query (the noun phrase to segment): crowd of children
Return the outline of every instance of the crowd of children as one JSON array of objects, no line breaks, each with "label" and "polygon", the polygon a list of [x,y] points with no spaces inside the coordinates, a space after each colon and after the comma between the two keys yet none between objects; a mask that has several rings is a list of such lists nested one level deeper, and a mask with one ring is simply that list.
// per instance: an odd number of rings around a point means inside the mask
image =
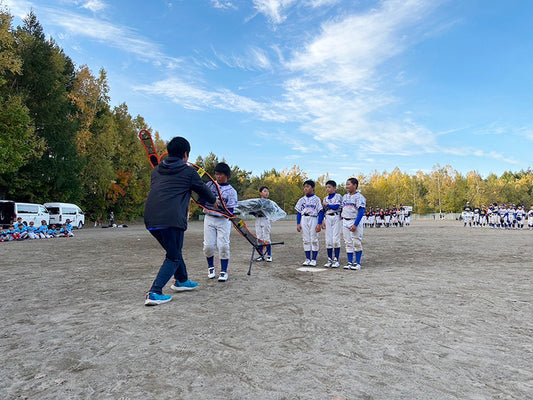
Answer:
[{"label": "crowd of children", "polygon": [[364,227],[372,228],[376,227],[377,228],[383,227],[387,228],[394,227],[400,227],[409,226],[411,222],[411,212],[405,208],[401,203],[398,207],[394,205],[390,208],[381,209],[379,206],[375,208],[371,207],[365,212],[362,221]]},{"label": "crowd of children", "polygon": [[40,227],[35,226],[34,222],[30,220],[29,224],[24,223],[20,217],[7,228],[0,231],[0,242],[7,242],[17,240],[17,241],[29,239],[29,240],[38,239],[43,239],[59,237],[71,237],[75,235],[72,232],[72,226],[68,218],[63,225],[47,225],[46,221],[42,219]]},{"label": "crowd of children", "polygon": [[468,201],[464,208],[461,216],[465,227],[467,226],[474,227],[488,227],[494,229],[521,230],[526,229],[533,230],[533,205],[527,211],[523,205],[517,205],[512,204],[508,206],[504,204],[493,203],[488,206],[472,207]]}]

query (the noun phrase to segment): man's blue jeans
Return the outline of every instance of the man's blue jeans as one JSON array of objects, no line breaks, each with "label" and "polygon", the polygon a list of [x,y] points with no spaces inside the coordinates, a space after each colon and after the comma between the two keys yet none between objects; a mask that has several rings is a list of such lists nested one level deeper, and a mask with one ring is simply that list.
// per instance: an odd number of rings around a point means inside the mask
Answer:
[{"label": "man's blue jeans", "polygon": [[173,275],[178,282],[185,282],[188,280],[188,276],[185,264],[182,255],[182,251],[184,236],[184,230],[173,228],[167,228],[163,229],[149,230],[149,231],[158,241],[165,250],[166,252],[166,257],[152,285],[150,292],[161,294],[163,288],[171,278]]}]

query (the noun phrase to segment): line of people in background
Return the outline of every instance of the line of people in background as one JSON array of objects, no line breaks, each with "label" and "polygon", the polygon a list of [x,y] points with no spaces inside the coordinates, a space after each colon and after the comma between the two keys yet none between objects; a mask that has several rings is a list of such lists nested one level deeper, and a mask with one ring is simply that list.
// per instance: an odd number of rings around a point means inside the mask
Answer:
[{"label": "line of people in background", "polygon": [[6,229],[0,231],[0,242],[5,242],[17,240],[17,241],[29,239],[31,240],[36,239],[43,239],[59,237],[73,237],[71,221],[68,218],[63,225],[47,225],[46,221],[42,219],[40,227],[35,226],[34,222],[30,221],[28,225],[22,222],[22,218],[19,217],[17,220]]},{"label": "line of people in background", "polygon": [[410,225],[411,213],[410,211],[406,210],[402,204],[398,207],[394,206],[390,208],[381,209],[378,207],[374,210],[373,206],[366,212],[362,220],[363,226],[371,228],[376,227],[376,228],[385,227],[387,228],[392,227],[402,227]]},{"label": "line of people in background", "polygon": [[504,204],[499,205],[495,202],[489,206],[473,207],[467,202],[461,215],[465,226],[478,227],[488,227],[494,229],[508,229],[521,230],[525,229],[533,230],[533,205],[527,211],[523,205],[516,206],[513,204],[507,206]]}]

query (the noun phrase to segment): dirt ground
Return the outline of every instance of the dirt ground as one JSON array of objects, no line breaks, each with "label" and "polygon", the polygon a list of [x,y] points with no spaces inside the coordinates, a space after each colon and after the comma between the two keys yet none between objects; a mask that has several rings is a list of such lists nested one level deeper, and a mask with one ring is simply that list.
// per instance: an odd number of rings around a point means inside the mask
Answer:
[{"label": "dirt ground", "polygon": [[[0,356],[0,399],[424,399],[533,399],[533,232],[465,228],[457,221],[418,221],[402,229],[365,229],[363,267],[359,272],[340,269],[311,272],[297,271],[304,257],[300,238],[293,221],[273,223],[273,240],[287,243],[273,248],[274,263],[254,263],[251,277],[246,274],[252,248],[234,231],[228,283],[209,280],[202,251],[202,222],[192,222],[186,234],[185,257],[191,279],[200,283],[197,291],[174,294],[172,302],[156,307],[144,307],[144,297],[162,261],[164,254],[142,225],[113,229],[90,228],[75,232],[76,238],[0,243],[1,301]],[[319,266],[326,261],[322,233]]]}]

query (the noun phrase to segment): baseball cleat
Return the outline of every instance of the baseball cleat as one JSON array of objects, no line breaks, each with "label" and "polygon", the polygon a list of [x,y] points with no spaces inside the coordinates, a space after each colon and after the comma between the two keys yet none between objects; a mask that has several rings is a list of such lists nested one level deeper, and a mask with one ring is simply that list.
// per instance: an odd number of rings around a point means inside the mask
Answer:
[{"label": "baseball cleat", "polygon": [[336,260],[335,259],[332,263],[331,267],[334,268],[339,268],[340,266],[339,262]]},{"label": "baseball cleat", "polygon": [[313,267],[317,265],[316,259],[315,261],[314,259],[310,261],[309,266],[313,266]]},{"label": "baseball cleat", "polygon": [[328,260],[326,264],[324,264],[324,267],[329,268],[327,267],[332,267],[333,262],[332,261],[329,257]]},{"label": "baseball cleat", "polygon": [[352,265],[352,264],[353,263],[349,262],[342,268],[347,269],[351,269]]},{"label": "baseball cleat", "polygon": [[258,257],[253,261],[259,262],[262,261],[264,261],[264,257],[262,256]]},{"label": "baseball cleat", "polygon": [[273,260],[272,256],[268,255],[266,258],[267,263],[268,262],[272,262]]},{"label": "baseball cleat", "polygon": [[350,267],[351,270],[359,270],[361,269],[361,265],[356,262],[354,262]]},{"label": "baseball cleat", "polygon": [[218,279],[219,282],[224,282],[228,280],[228,276],[227,272],[221,271],[219,276]]},{"label": "baseball cleat", "polygon": [[210,267],[208,270],[208,278],[211,279],[215,278],[216,276],[215,272],[215,268],[214,267]]},{"label": "baseball cleat", "polygon": [[301,264],[305,266],[306,266],[310,265],[311,261],[312,260],[307,259]]}]

